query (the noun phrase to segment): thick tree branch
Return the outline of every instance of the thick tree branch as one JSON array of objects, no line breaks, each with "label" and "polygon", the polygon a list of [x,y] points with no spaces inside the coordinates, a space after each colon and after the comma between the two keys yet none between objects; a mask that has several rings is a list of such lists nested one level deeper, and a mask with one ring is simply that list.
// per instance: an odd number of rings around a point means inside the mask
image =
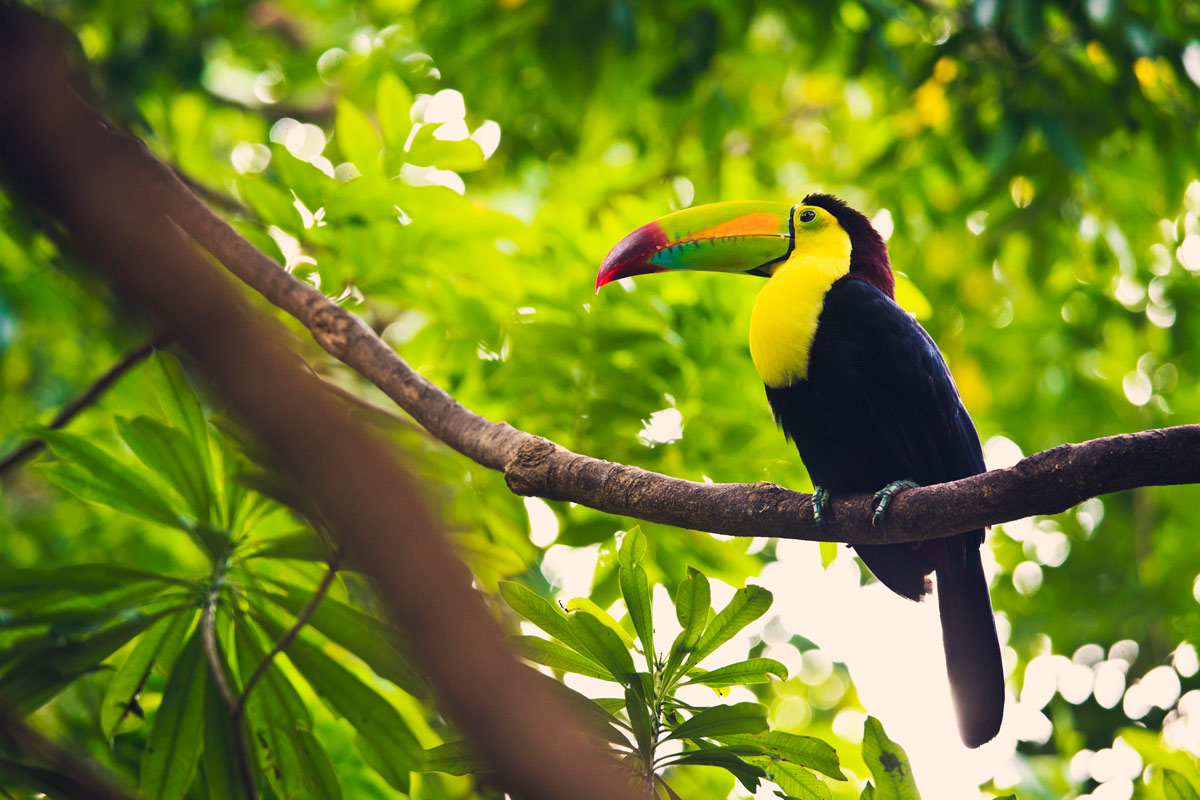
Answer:
[{"label": "thick tree branch", "polygon": [[213,383],[218,394],[260,439],[287,475],[309,496],[341,540],[352,563],[373,579],[388,612],[401,624],[446,707],[483,758],[497,769],[500,786],[525,800],[624,800],[636,797],[623,770],[588,743],[564,705],[545,690],[542,676],[514,658],[465,567],[456,560],[437,520],[422,501],[420,489],[384,444],[365,434],[281,340],[279,323],[257,319],[172,224],[156,181],[164,168],[149,159],[141,145],[116,132],[79,99],[64,78],[62,63],[31,20],[31,12],[7,0],[0,2],[0,139],[0,167],[24,197],[59,219],[90,260],[110,275],[126,297],[152,311]]},{"label": "thick tree branch", "polygon": [[1065,445],[1031,456],[1013,467],[946,484],[915,489],[899,494],[890,507],[886,527],[872,527],[869,495],[835,497],[826,523],[819,527],[812,521],[810,496],[770,484],[699,484],[577,454],[539,437],[475,414],[417,373],[361,321],[312,286],[287,273],[208,208],[167,167],[154,159],[140,142],[104,124],[111,146],[124,152],[128,168],[136,170],[174,220],[236,276],[305,325],[323,348],[372,382],[440,440],[484,466],[504,472],[514,493],[571,501],[611,513],[727,535],[761,535],[823,541],[878,543],[921,540],[1037,514],[1057,513],[1089,497],[1139,486],[1200,483],[1200,426],[1190,425]]},{"label": "thick tree branch", "polygon": [[928,539],[1033,515],[1058,513],[1089,497],[1139,486],[1200,483],[1200,426],[1190,425],[1098,439],[1076,445],[1065,445],[1028,457],[1013,467],[946,484],[909,490],[897,496],[889,508],[886,527],[872,527],[870,495],[835,497],[826,523],[818,527],[812,519],[810,496],[770,484],[705,484],[682,480],[573,453],[545,439],[478,416],[417,373],[371,329],[317,289],[287,273],[210,210],[171,173],[137,145],[122,137],[125,149],[137,148],[138,167],[153,178],[174,220],[236,276],[304,324],[323,348],[373,383],[440,440],[484,466],[504,472],[512,492],[579,503],[606,512],[726,535],[748,535],[856,543],[883,543]]}]

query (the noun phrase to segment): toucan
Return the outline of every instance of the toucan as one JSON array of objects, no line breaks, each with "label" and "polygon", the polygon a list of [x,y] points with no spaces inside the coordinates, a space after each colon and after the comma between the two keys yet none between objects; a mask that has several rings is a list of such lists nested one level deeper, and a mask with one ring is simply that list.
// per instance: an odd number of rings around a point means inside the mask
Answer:
[{"label": "toucan", "polygon": [[[906,488],[961,479],[986,470],[978,435],[939,349],[919,323],[895,302],[895,281],[886,245],[867,217],[832,195],[814,192],[795,205],[764,202],[723,202],[681,210],[641,227],[621,240],[604,259],[596,281],[597,288],[618,279],[679,269],[755,274],[766,278],[750,317],[749,350],[777,423],[796,446],[814,484],[814,514],[821,523],[831,494],[875,492],[875,522],[881,522],[890,498]],[[854,546],[857,554],[877,579],[902,597],[918,601],[932,591],[930,575],[935,575],[948,674],[961,737],[969,748],[991,741],[1001,726],[1004,704],[1004,674],[992,607],[980,553],[983,529],[912,543]]]}]

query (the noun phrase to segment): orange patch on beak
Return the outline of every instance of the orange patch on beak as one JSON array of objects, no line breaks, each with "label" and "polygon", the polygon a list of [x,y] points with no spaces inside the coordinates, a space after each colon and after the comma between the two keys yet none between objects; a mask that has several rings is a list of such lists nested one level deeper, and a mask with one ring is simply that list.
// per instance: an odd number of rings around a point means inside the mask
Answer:
[{"label": "orange patch on beak", "polygon": [[750,214],[727,221],[715,226],[695,233],[687,237],[688,241],[702,239],[726,237],[731,236],[778,233],[780,222],[778,216],[767,212],[759,212]]}]

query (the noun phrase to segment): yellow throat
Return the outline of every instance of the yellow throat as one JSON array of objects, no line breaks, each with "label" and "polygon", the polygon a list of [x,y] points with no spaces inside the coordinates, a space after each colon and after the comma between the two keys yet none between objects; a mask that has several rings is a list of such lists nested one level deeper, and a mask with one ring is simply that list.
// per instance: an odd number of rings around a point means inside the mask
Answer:
[{"label": "yellow throat", "polygon": [[773,388],[783,387],[807,378],[810,350],[826,294],[835,281],[848,273],[851,249],[850,237],[831,217],[827,223],[804,237],[798,236],[793,254],[776,268],[758,295],[751,314],[749,343],[752,359],[758,374],[766,385]]}]

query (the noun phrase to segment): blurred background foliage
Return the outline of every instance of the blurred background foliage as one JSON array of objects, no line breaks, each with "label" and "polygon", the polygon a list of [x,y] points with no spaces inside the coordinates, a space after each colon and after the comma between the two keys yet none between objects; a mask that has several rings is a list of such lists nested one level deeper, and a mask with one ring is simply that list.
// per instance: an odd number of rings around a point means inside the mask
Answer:
[{"label": "blurred background foliage", "polygon": [[[636,290],[593,295],[594,272],[607,249],[631,228],[684,205],[732,199],[796,200],[812,189],[836,192],[867,213],[888,240],[903,302],[939,341],[995,466],[1060,443],[1192,421],[1200,414],[1200,324],[1188,313],[1200,300],[1200,3],[1100,0],[717,2],[516,0],[143,3],[95,0],[34,3],[75,34],[102,106],[192,179],[258,246],[362,316],[417,369],[472,409],[589,454],[691,479],[811,486],[797,456],[773,427],[744,337],[757,281],[709,275],[639,280]],[[1162,797],[1152,764],[1169,764],[1198,780],[1200,685],[1195,647],[1200,621],[1200,492],[1189,488],[1150,488],[1090,501],[1065,514],[995,527],[988,537],[1013,699],[1005,735],[963,775],[941,784],[885,712],[868,707],[910,751],[926,797],[964,797],[964,784],[1029,796]],[[7,196],[0,199],[0,450],[9,450],[130,348],[152,335]],[[484,589],[512,577],[549,596],[587,595],[605,610],[619,601],[614,534],[633,523],[574,506],[513,498],[499,476],[468,462],[402,420],[362,411],[414,461]],[[160,524],[80,500],[28,467],[4,476],[0,496],[0,570],[110,561],[183,577],[205,564],[194,543]],[[818,616],[853,638],[852,614],[827,605],[764,618],[740,647],[787,663],[792,677],[755,693],[772,707],[774,728],[822,736],[838,747],[851,782],[831,787],[852,797],[867,770],[853,759],[864,721],[854,665],[843,662]],[[691,566],[734,588],[785,563],[847,574],[847,550],[719,538],[646,524],[650,580],[673,589]],[[134,775],[140,746],[121,736],[112,750],[95,720],[111,671],[91,672],[37,714],[39,724]],[[112,415],[159,414],[150,382],[135,372],[68,429],[119,453]],[[350,796],[386,796],[390,789],[354,754],[350,730],[317,706],[315,728]],[[388,401],[297,331],[295,342],[321,375],[372,404]],[[742,796],[730,776],[702,767],[682,767],[676,788],[686,797]],[[416,797],[472,796],[468,779],[414,778]],[[439,742],[434,710],[397,699],[425,747]],[[319,571],[294,577],[315,587]]]}]

